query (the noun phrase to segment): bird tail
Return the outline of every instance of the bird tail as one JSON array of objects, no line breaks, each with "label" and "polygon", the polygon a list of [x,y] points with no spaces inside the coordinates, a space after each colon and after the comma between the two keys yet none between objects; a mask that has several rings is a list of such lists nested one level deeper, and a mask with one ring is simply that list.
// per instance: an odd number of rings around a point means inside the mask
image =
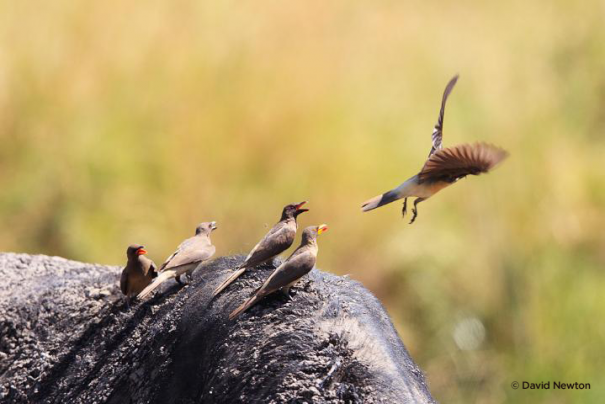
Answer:
[{"label": "bird tail", "polygon": [[365,212],[369,211],[387,204],[395,201],[402,198],[402,196],[398,188],[394,189],[380,195],[374,197],[368,200],[362,204],[362,211]]},{"label": "bird tail", "polygon": [[246,267],[242,267],[244,268],[237,268],[235,273],[234,273],[230,276],[224,281],[213,291],[212,298],[213,298],[219,294],[233,282],[242,274],[246,271]]},{"label": "bird tail", "polygon": [[232,312],[229,316],[229,320],[232,320],[247,310],[263,298],[256,294],[255,295],[251,297],[247,300],[240,306]]},{"label": "bird tail", "polygon": [[153,282],[140,292],[137,297],[139,299],[143,299],[150,295],[154,290],[167,280],[176,276],[177,272],[176,270],[169,270],[160,273],[153,281]]}]

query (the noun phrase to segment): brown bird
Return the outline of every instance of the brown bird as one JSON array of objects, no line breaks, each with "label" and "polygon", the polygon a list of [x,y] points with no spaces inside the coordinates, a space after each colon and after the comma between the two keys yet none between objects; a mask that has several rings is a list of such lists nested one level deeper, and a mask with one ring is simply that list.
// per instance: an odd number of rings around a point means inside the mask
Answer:
[{"label": "brown bird", "polygon": [[177,283],[181,283],[180,276],[185,274],[190,282],[192,279],[192,274],[199,264],[207,260],[213,256],[215,252],[215,246],[213,246],[210,239],[210,235],[217,227],[216,222],[205,222],[198,225],[194,236],[182,242],[174,253],[164,262],[160,268],[160,274],[154,282],[145,288],[137,297],[141,299],[147,296],[164,282],[171,278],[176,278]]},{"label": "brown bird", "polygon": [[469,175],[477,175],[488,172],[509,155],[505,150],[486,143],[464,144],[442,149],[442,140],[445,104],[449,95],[458,79],[457,74],[446,86],[442,99],[441,107],[437,123],[434,128],[432,135],[432,146],[428,158],[420,172],[407,180],[396,188],[375,197],[363,203],[362,208],[363,212],[369,211],[400,199],[404,198],[402,213],[404,217],[407,211],[407,197],[416,197],[412,211],[413,215],[410,224],[414,222],[417,216],[417,204],[426,200],[442,189]]},{"label": "brown bird", "polygon": [[126,254],[128,261],[122,272],[120,280],[120,289],[127,299],[127,305],[130,306],[131,299],[135,296],[151,283],[153,278],[157,277],[157,268],[153,261],[144,256],[147,252],[142,245],[135,245],[128,246]]},{"label": "brown bird", "polygon": [[288,295],[290,287],[294,285],[300,278],[312,270],[315,265],[318,251],[317,237],[328,229],[326,225],[308,227],[303,231],[301,244],[284,263],[277,268],[260,288],[246,301],[239,307],[230,314],[229,319],[233,319],[242,313],[247,310],[266,296],[278,290],[280,290]]},{"label": "brown bird", "polygon": [[256,246],[251,251],[242,264],[235,268],[235,272],[231,275],[216,288],[213,293],[213,298],[217,295],[240,276],[248,269],[253,268],[266,262],[272,259],[290,247],[294,241],[297,229],[297,216],[309,210],[300,208],[308,202],[304,201],[297,204],[292,204],[286,205],[283,209],[280,220],[276,223]]}]

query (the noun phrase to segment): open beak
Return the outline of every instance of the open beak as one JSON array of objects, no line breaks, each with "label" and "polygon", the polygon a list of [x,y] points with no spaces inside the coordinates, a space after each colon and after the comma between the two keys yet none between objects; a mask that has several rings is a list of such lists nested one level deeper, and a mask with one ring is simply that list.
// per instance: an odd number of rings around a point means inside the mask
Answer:
[{"label": "open beak", "polygon": [[306,201],[304,201],[296,205],[297,212],[300,213],[306,212],[309,210],[307,209],[302,209],[300,208],[308,202]]},{"label": "open beak", "polygon": [[216,230],[218,228],[217,225],[216,221],[212,221],[211,224],[211,230]]},{"label": "open beak", "polygon": [[321,224],[323,225],[318,226],[317,234],[320,235],[328,230],[328,226],[325,224]]},{"label": "open beak", "polygon": [[147,254],[147,250],[146,250],[142,247],[137,250],[137,255],[142,255]]}]

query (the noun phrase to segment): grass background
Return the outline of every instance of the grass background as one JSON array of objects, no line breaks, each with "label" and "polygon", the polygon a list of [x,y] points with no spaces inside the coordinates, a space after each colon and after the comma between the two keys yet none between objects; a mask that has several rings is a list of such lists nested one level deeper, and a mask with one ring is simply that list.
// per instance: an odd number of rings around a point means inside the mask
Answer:
[{"label": "grass background", "polygon": [[[0,250],[60,255],[79,260],[122,265],[128,243],[143,243],[159,263],[202,221],[217,220],[220,227],[213,237],[219,255],[246,253],[278,218],[282,205],[308,198],[311,211],[300,218],[302,226],[327,222],[331,230],[320,241],[319,268],[360,280],[384,302],[410,352],[427,375],[433,395],[443,403],[600,403],[605,401],[605,277],[605,184],[604,155],[605,54],[604,3],[595,1],[385,1],[381,2],[181,1],[83,2],[60,0],[49,2],[0,0]],[[400,183],[420,168],[430,148],[430,135],[445,84],[455,72],[461,75],[446,110],[444,145],[483,140],[509,149],[511,156],[494,174],[466,179],[419,206],[419,220],[412,227],[400,218],[399,203],[362,215],[358,210],[361,202]],[[509,387],[512,381],[590,382],[591,391],[515,391]]]}]

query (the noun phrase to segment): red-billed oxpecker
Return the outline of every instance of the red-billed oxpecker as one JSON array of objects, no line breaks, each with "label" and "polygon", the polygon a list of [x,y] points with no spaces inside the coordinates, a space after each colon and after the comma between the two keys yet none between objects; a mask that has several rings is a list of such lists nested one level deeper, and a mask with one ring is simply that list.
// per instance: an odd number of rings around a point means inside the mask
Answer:
[{"label": "red-billed oxpecker", "polygon": [[501,148],[486,143],[464,144],[442,149],[442,141],[445,105],[448,97],[458,79],[457,75],[448,82],[443,95],[439,117],[432,134],[432,146],[427,160],[419,173],[410,178],[396,188],[375,197],[363,203],[362,208],[363,213],[404,198],[402,213],[404,217],[407,211],[407,197],[416,197],[412,211],[413,215],[410,224],[414,222],[418,214],[417,204],[426,200],[438,192],[468,175],[477,175],[488,172],[509,155]]}]

